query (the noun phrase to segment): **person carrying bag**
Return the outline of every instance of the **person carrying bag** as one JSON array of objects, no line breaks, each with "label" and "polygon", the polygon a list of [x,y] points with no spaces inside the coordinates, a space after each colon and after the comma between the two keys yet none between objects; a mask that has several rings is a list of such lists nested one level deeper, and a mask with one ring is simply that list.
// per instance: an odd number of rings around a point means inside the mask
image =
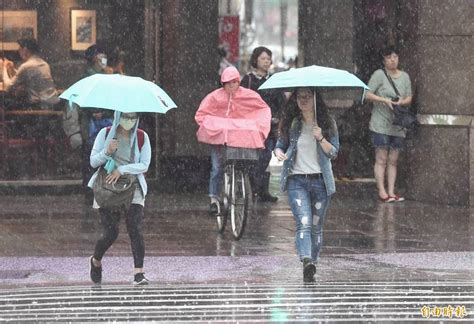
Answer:
[{"label": "person carrying bag", "polygon": [[145,199],[147,192],[147,187],[145,176],[151,161],[151,148],[148,135],[137,127],[139,122],[137,113],[123,113],[116,111],[112,126],[100,130],[95,140],[90,157],[91,166],[98,169],[91,178],[88,185],[94,192],[94,200],[93,207],[99,209],[100,221],[102,228],[102,235],[96,243],[93,254],[89,260],[91,281],[100,285],[102,281],[102,272],[103,256],[116,240],[119,233],[119,223],[122,216],[126,219],[126,227],[130,238],[134,264],[134,285],[146,285],[150,282],[144,275],[143,268],[145,252],[144,238],[142,234]]},{"label": "person carrying bag", "polygon": [[408,127],[412,127],[414,120],[412,117],[405,118],[405,114],[400,112],[412,103],[413,98],[410,78],[408,74],[398,68],[399,61],[398,50],[392,46],[387,46],[380,50],[383,67],[375,71],[370,78],[368,85],[370,90],[366,94],[366,100],[373,103],[369,128],[371,136],[372,144],[375,150],[374,172],[378,193],[379,200],[383,202],[401,202],[405,200],[404,197],[397,193],[395,189],[395,185],[397,176],[397,167],[400,151],[403,150]]},{"label": "person carrying bag", "polygon": [[[105,165],[100,167],[96,178],[93,185],[93,189],[94,197],[98,205],[104,208],[115,209],[119,209],[123,208],[128,209],[132,203],[137,184],[137,179],[135,175],[128,174],[124,174],[114,183],[110,183],[106,181],[107,176],[113,172],[116,167],[115,161],[113,158],[116,152],[114,152],[111,159],[107,161]],[[141,151],[144,141],[144,131],[140,129],[137,129],[137,139],[139,151]],[[106,138],[110,131],[111,127],[106,127]],[[130,155],[134,157],[134,151],[132,146]]]}]

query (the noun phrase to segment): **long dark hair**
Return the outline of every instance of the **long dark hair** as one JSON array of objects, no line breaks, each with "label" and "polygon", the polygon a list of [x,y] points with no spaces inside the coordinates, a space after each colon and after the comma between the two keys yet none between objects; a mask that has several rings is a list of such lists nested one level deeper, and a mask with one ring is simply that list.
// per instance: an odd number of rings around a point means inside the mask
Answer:
[{"label": "long dark hair", "polygon": [[[328,138],[332,136],[336,133],[336,126],[334,120],[330,117],[328,109],[319,91],[317,90],[311,89],[312,93],[316,95],[316,117],[319,127],[321,127],[323,134],[323,136]],[[302,115],[301,111],[297,105],[296,96],[297,89],[294,90],[287,103],[286,106],[283,110],[282,117],[279,124],[279,132],[281,136],[288,138],[289,131],[291,126],[294,119],[297,118],[301,119]]]}]

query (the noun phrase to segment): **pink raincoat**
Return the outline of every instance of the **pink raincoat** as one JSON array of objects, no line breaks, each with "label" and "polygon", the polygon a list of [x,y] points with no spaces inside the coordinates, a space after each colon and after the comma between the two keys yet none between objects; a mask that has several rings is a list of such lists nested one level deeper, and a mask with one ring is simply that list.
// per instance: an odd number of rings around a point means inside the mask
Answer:
[{"label": "pink raincoat", "polygon": [[206,96],[201,103],[199,108],[194,118],[199,126],[197,133],[197,138],[199,142],[216,145],[223,144],[234,147],[257,148],[264,148],[264,142],[267,137],[270,130],[271,118],[271,111],[267,104],[262,100],[259,94],[252,90],[240,86],[232,96],[222,88],[217,89]]}]

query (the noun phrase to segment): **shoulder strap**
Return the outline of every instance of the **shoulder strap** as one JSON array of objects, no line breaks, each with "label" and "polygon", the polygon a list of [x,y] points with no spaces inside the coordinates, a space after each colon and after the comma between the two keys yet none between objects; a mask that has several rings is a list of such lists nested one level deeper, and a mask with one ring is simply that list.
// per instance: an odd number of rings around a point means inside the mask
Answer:
[{"label": "shoulder strap", "polygon": [[248,73],[244,76],[245,79],[245,76],[248,78],[248,82],[246,86],[242,86],[249,89],[251,89],[252,80],[251,73],[251,72]]},{"label": "shoulder strap", "polygon": [[137,131],[137,139],[139,151],[141,151],[142,148],[144,144],[144,132],[143,130],[138,128]]},{"label": "shoulder strap", "polygon": [[[141,151],[142,148],[144,143],[144,132],[143,130],[138,128],[137,131],[137,138],[139,151]],[[107,137],[110,131],[111,127],[112,126],[108,126],[107,128],[106,126],[106,134],[105,136]]]},{"label": "shoulder strap", "polygon": [[389,82],[393,88],[397,96],[400,97],[400,94],[394,83],[392,79],[387,73],[385,69],[382,69]]}]

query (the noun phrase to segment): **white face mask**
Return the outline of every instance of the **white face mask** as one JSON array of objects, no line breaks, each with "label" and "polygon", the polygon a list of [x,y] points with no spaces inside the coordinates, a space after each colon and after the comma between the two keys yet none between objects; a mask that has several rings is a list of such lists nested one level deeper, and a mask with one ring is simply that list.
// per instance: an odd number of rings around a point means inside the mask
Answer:
[{"label": "white face mask", "polygon": [[103,58],[99,58],[99,62],[98,62],[101,68],[105,68],[107,65],[107,58],[105,57],[101,57]]},{"label": "white face mask", "polygon": [[137,119],[120,118],[120,122],[119,123],[121,127],[125,130],[130,130],[134,127],[137,120]]}]

